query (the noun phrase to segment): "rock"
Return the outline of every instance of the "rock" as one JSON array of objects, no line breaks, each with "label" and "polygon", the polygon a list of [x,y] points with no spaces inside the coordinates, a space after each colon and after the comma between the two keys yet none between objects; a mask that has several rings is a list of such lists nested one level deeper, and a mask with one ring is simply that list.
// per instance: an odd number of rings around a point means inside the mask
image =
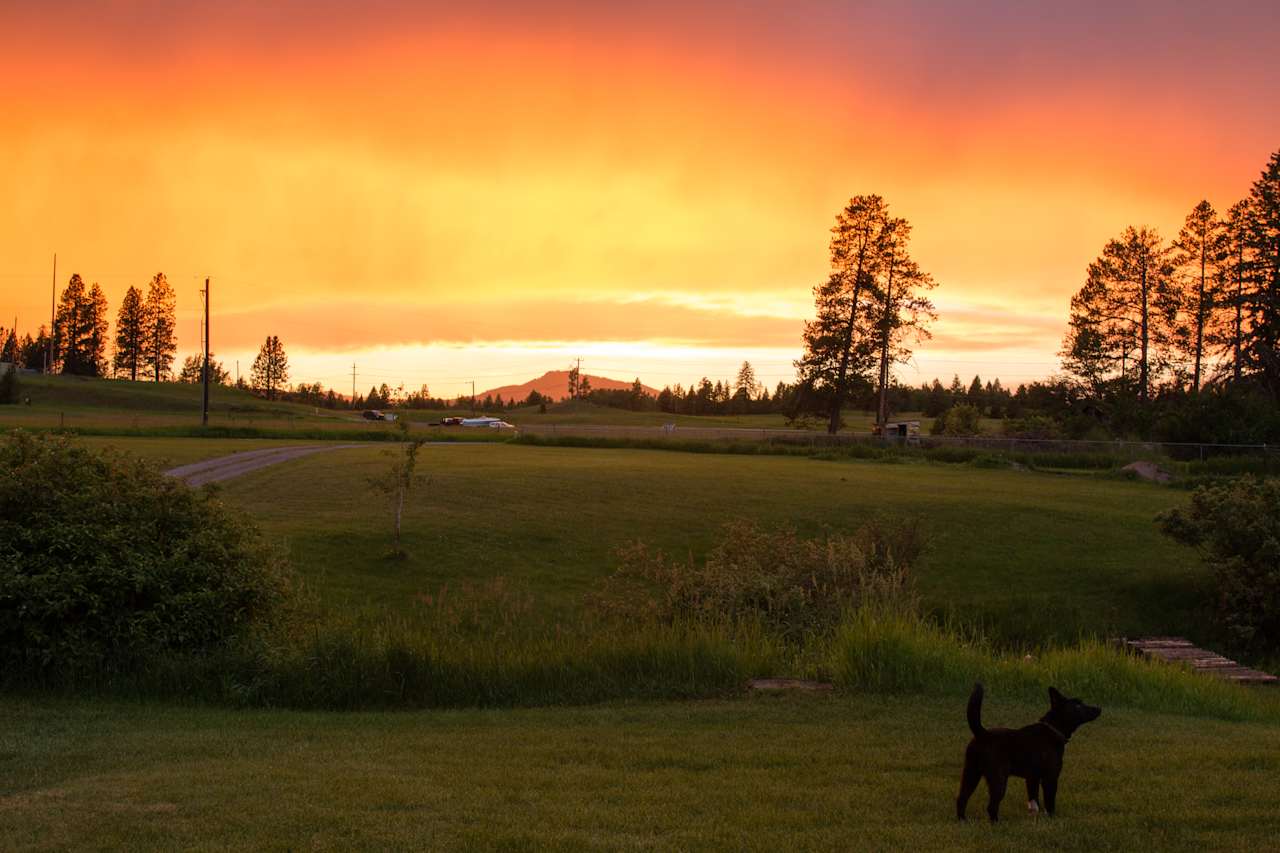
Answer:
[{"label": "rock", "polygon": [[1127,472],[1131,472],[1139,478],[1149,481],[1161,483],[1166,483],[1172,481],[1172,475],[1155,463],[1143,460],[1131,463],[1120,470]]}]

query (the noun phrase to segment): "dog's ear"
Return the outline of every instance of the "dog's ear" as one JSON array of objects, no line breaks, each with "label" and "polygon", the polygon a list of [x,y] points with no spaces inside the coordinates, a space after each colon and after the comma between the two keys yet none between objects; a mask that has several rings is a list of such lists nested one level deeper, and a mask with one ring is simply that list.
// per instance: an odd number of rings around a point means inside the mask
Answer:
[{"label": "dog's ear", "polygon": [[1051,686],[1048,690],[1051,706],[1056,706],[1064,701],[1064,697],[1056,688]]}]

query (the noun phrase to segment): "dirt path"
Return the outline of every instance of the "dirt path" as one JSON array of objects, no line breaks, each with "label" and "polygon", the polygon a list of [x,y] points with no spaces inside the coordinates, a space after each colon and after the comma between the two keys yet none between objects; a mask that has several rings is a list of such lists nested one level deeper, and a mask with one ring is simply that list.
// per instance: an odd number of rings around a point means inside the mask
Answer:
[{"label": "dirt path", "polygon": [[327,444],[283,447],[246,451],[173,468],[166,471],[166,475],[184,480],[188,485],[195,486],[227,480],[261,468],[324,451],[368,446],[361,444]]}]

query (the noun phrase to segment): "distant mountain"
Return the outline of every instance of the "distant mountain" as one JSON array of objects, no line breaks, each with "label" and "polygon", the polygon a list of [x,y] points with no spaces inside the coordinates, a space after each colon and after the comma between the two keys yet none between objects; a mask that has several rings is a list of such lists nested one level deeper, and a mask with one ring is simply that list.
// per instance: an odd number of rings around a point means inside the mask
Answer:
[{"label": "distant mountain", "polygon": [[[557,402],[567,397],[569,372],[565,370],[548,371],[542,376],[519,385],[507,385],[491,389],[478,394],[477,399],[501,396],[504,401],[516,400],[524,401],[533,389]],[[588,374],[584,374],[592,389],[615,390],[629,390],[632,386],[632,381],[623,381]],[[657,390],[646,386],[642,386],[647,394],[656,396]]]}]

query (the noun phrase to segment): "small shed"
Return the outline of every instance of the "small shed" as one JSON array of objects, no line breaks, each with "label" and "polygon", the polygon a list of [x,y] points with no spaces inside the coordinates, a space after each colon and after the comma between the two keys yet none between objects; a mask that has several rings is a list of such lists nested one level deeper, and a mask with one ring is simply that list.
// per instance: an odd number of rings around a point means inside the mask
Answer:
[{"label": "small shed", "polygon": [[887,422],[882,425],[874,425],[872,434],[885,438],[895,438],[911,440],[920,438],[920,423],[917,419],[907,421]]}]

